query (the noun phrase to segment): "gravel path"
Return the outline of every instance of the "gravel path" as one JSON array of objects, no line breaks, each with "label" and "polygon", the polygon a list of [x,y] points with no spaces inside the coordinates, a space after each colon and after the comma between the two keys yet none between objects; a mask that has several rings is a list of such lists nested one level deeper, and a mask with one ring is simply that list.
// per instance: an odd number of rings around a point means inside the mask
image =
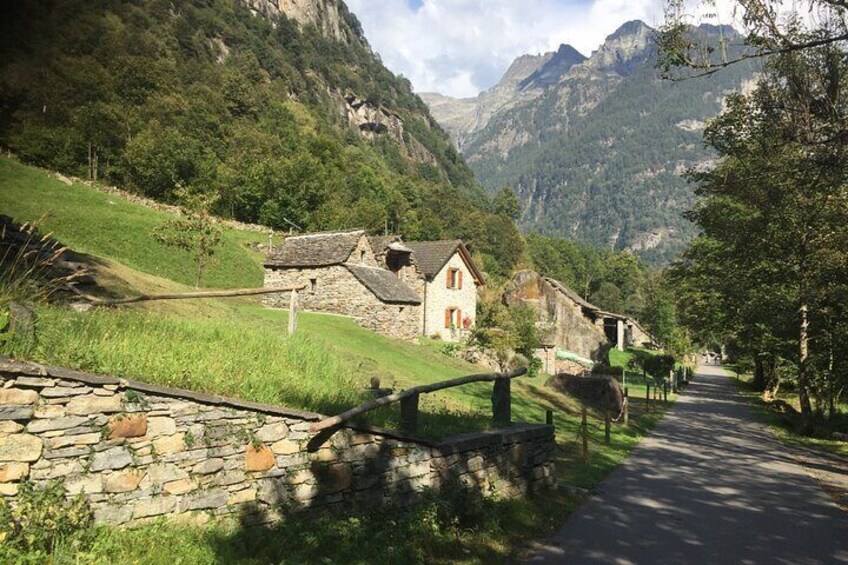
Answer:
[{"label": "gravel path", "polygon": [[593,497],[576,512],[550,541],[538,547],[529,563],[696,563],[725,564],[783,563],[788,564],[848,563],[848,513],[843,512],[756,418],[751,408],[737,394],[734,385],[719,367],[701,366],[694,381],[648,438],[600,485]]}]

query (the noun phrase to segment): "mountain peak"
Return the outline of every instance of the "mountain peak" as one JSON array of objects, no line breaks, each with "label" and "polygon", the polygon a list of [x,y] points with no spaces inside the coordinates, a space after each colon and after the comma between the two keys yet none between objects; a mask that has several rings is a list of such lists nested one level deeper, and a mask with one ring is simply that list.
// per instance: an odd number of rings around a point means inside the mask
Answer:
[{"label": "mountain peak", "polygon": [[605,42],[608,42],[628,36],[640,35],[653,31],[647,24],[640,20],[632,20],[623,24],[611,34],[607,36]]},{"label": "mountain peak", "polygon": [[561,44],[556,52],[540,67],[519,84],[519,88],[522,89],[530,85],[539,86],[546,86],[558,82],[563,75],[569,71],[572,67],[581,63],[587,59],[586,57],[569,44]]}]

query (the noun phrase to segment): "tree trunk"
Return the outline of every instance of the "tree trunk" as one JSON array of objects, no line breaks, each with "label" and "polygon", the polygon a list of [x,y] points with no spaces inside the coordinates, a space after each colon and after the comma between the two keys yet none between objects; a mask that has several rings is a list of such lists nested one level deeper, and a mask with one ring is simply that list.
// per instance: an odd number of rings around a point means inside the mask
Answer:
[{"label": "tree trunk", "polygon": [[760,353],[755,356],[755,367],[752,385],[754,389],[761,392],[765,390],[767,386],[764,363]]},{"label": "tree trunk", "polygon": [[809,328],[808,305],[802,296],[799,309],[800,316],[799,339],[798,391],[803,424],[802,432],[806,435],[812,433],[812,409],[809,392]]}]

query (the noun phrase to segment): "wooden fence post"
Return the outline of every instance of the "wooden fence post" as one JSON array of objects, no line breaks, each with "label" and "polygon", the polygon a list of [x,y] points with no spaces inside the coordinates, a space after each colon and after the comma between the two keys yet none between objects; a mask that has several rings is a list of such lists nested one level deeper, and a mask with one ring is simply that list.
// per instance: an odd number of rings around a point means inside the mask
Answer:
[{"label": "wooden fence post", "polygon": [[585,403],[581,403],[581,421],[582,443],[582,454],[584,462],[588,461],[589,452],[588,449],[588,438],[587,415],[587,408]]},{"label": "wooden fence post", "polygon": [[651,387],[649,382],[646,382],[646,412],[650,412],[650,399]]},{"label": "wooden fence post", "polygon": [[605,430],[604,441],[606,445],[610,445],[611,441],[611,418],[610,409],[608,404],[605,409],[604,420],[605,426]]},{"label": "wooden fence post", "polygon": [[291,293],[289,314],[288,327],[288,335],[292,335],[296,332],[297,328],[298,320],[298,294],[296,290],[293,290]]},{"label": "wooden fence post", "polygon": [[627,387],[625,387],[624,392],[623,420],[624,427],[629,425],[629,392]]},{"label": "wooden fence post", "polygon": [[496,379],[494,383],[492,398],[493,419],[496,426],[509,426],[511,422],[511,406],[510,379]]},{"label": "wooden fence post", "polygon": [[401,399],[400,403],[401,407],[401,419],[400,426],[403,431],[413,433],[417,431],[419,397],[420,395],[416,393],[408,397]]}]

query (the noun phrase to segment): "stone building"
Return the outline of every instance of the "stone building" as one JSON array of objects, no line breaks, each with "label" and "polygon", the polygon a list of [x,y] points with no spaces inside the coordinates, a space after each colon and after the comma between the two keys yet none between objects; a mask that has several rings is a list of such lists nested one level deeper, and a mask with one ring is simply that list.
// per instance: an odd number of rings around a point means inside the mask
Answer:
[{"label": "stone building", "polygon": [[[265,286],[307,286],[299,296],[302,309],[352,316],[364,327],[392,337],[410,339],[423,335],[436,336],[448,341],[456,341],[468,334],[476,319],[477,286],[483,284],[483,277],[461,240],[422,242],[405,242],[397,235],[367,237],[362,230],[312,234],[289,237],[270,253],[265,263]],[[264,301],[268,306],[287,307],[289,296],[268,295]]]},{"label": "stone building", "polygon": [[[274,248],[265,261],[265,286],[271,287],[306,286],[299,296],[301,309],[351,316],[363,327],[395,338],[412,339],[421,334],[422,301],[414,290],[395,274],[379,265],[364,231],[320,233],[288,237],[281,245]],[[276,294],[265,296],[265,305],[286,308],[289,303],[289,295]],[[406,250],[400,254],[409,256],[410,251]]]},{"label": "stone building", "polygon": [[542,344],[537,354],[547,372],[557,372],[556,350],[563,350],[585,358],[599,360],[607,347],[614,346],[620,349],[630,346],[643,346],[651,343],[652,338],[633,318],[601,310],[558,281],[527,270],[516,273],[504,294],[504,299],[509,306],[525,305],[534,310]]},{"label": "stone building", "polygon": [[[411,242],[402,242],[399,236],[378,236],[370,238],[377,257],[383,261],[387,269],[395,272],[417,292],[423,303],[422,334],[428,336],[437,336],[444,341],[458,341],[467,336],[476,321],[477,287],[485,283],[483,277],[462,240],[450,240]],[[408,263],[404,263],[395,249],[400,246],[411,251]]]}]

